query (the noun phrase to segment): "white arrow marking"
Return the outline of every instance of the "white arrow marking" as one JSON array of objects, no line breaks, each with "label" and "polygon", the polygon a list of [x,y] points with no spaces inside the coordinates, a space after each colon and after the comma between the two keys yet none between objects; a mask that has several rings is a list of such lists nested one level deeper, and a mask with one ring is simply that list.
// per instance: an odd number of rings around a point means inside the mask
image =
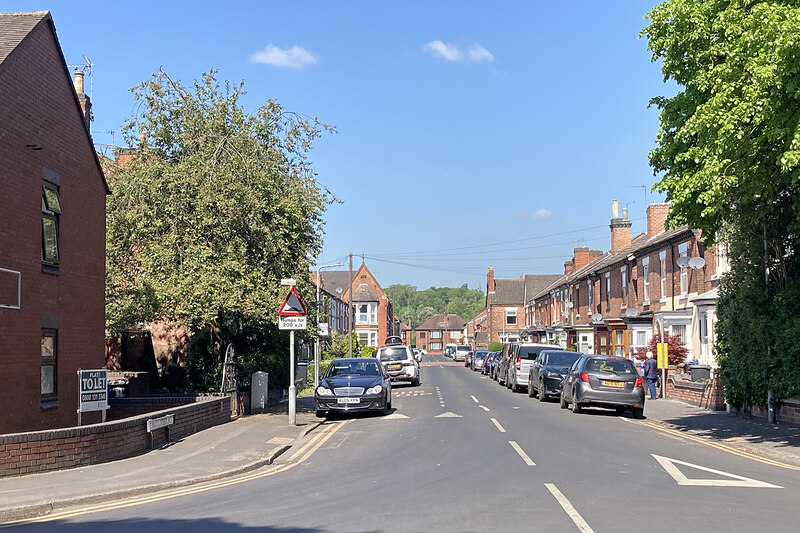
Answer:
[{"label": "white arrow marking", "polygon": [[484,410],[484,411],[489,412],[490,410],[490,409],[482,405],[480,405],[478,406]]},{"label": "white arrow marking", "polygon": [[435,418],[452,418],[454,417],[461,418],[462,416],[451,412],[447,412],[436,416]]},{"label": "white arrow marking", "polygon": [[[741,476],[705,467],[682,461],[651,454],[661,465],[671,477],[675,479],[678,485],[685,486],[714,486],[737,487],[762,488],[783,488],[783,487]],[[678,464],[726,477],[732,479],[688,479],[674,464]]]}]

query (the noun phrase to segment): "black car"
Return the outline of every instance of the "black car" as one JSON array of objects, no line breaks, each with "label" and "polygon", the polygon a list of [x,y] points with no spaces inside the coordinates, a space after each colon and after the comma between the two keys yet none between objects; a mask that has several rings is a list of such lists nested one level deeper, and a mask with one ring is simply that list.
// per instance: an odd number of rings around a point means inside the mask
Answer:
[{"label": "black car", "polygon": [[376,358],[343,358],[333,360],[330,364],[314,394],[316,411],[316,416],[323,417],[329,411],[345,412],[366,411],[377,411],[385,415],[391,407],[391,383],[381,363]]},{"label": "black car", "polygon": [[562,383],[571,366],[582,354],[563,350],[543,350],[539,354],[529,372],[528,383],[528,397],[538,396],[540,401],[546,401],[549,395],[556,396],[560,395]]}]

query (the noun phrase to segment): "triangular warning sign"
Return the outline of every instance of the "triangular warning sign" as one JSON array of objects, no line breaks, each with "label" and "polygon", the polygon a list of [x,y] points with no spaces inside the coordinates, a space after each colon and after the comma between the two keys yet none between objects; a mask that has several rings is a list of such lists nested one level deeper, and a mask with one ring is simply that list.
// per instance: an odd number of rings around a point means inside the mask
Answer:
[{"label": "triangular warning sign", "polygon": [[306,316],[306,309],[300,298],[299,294],[295,288],[291,287],[289,294],[288,294],[284,303],[277,314],[280,316]]},{"label": "triangular warning sign", "polygon": [[[730,473],[678,460],[652,454],[650,455],[657,460],[669,475],[681,486],[709,486],[732,487],[769,488],[784,488],[779,486]],[[702,478],[689,478],[677,468],[676,464],[710,473],[725,478],[725,479],[712,478],[708,479]]]}]

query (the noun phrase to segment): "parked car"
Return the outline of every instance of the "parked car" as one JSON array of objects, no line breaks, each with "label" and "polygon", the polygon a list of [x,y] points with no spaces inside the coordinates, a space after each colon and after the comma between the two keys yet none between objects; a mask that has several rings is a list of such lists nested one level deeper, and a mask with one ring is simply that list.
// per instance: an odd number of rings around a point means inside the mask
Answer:
[{"label": "parked car", "polygon": [[569,351],[552,349],[547,349],[540,352],[536,360],[530,369],[528,380],[528,397],[538,396],[539,401],[546,401],[549,396],[556,396],[560,395],[562,382],[572,364],[579,358],[581,354]]},{"label": "parked car", "polygon": [[416,360],[419,362],[421,362],[423,358],[423,350],[418,349],[416,348],[412,348],[412,351]]},{"label": "parked car", "polygon": [[507,367],[508,371],[507,386],[513,392],[517,392],[528,386],[529,373],[531,368],[541,351],[554,348],[554,346],[549,344],[521,343],[518,344],[515,352],[509,360]]},{"label": "parked car", "polygon": [[444,355],[451,358],[454,358],[455,350],[457,345],[452,343],[450,344],[446,344],[443,354]]},{"label": "parked car", "polygon": [[385,341],[385,345],[393,345],[402,344],[402,340],[400,336],[388,336]]},{"label": "parked car", "polygon": [[321,417],[332,411],[342,412],[375,410],[385,415],[391,407],[391,383],[381,364],[373,358],[343,358],[332,360],[314,393],[316,416]]},{"label": "parked car", "polygon": [[570,404],[574,413],[580,413],[583,408],[596,406],[615,409],[620,414],[630,407],[634,418],[642,418],[644,411],[645,395],[642,378],[632,362],[627,359],[593,354],[580,356],[571,367],[563,383],[560,398],[560,406],[565,409]]},{"label": "parked car", "polygon": [[485,359],[483,368],[481,369],[481,373],[484,375],[492,376],[492,368],[494,361],[497,356],[499,352],[488,352],[488,353]]},{"label": "parked car", "polygon": [[501,385],[507,385],[507,379],[509,360],[514,356],[517,347],[517,343],[510,343],[504,345],[494,369],[494,379]]},{"label": "parked car", "polygon": [[417,386],[420,384],[420,369],[419,364],[408,345],[395,345],[383,346],[374,351],[374,357],[380,361],[391,381],[410,381],[412,385]]},{"label": "parked car", "polygon": [[467,354],[472,351],[472,347],[468,345],[456,345],[453,357],[453,361],[465,361]]},{"label": "parked car", "polygon": [[483,369],[486,357],[487,357],[489,352],[486,350],[476,350],[472,356],[471,361],[470,368],[474,371]]}]

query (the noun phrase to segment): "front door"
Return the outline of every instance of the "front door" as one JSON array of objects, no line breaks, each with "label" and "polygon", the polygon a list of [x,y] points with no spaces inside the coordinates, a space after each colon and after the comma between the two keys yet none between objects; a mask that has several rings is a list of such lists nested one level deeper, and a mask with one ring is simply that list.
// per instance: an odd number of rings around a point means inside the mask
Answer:
[{"label": "front door", "polygon": [[595,345],[596,349],[596,353],[603,355],[610,355],[610,334],[608,330],[603,329],[596,332],[596,340]]}]

